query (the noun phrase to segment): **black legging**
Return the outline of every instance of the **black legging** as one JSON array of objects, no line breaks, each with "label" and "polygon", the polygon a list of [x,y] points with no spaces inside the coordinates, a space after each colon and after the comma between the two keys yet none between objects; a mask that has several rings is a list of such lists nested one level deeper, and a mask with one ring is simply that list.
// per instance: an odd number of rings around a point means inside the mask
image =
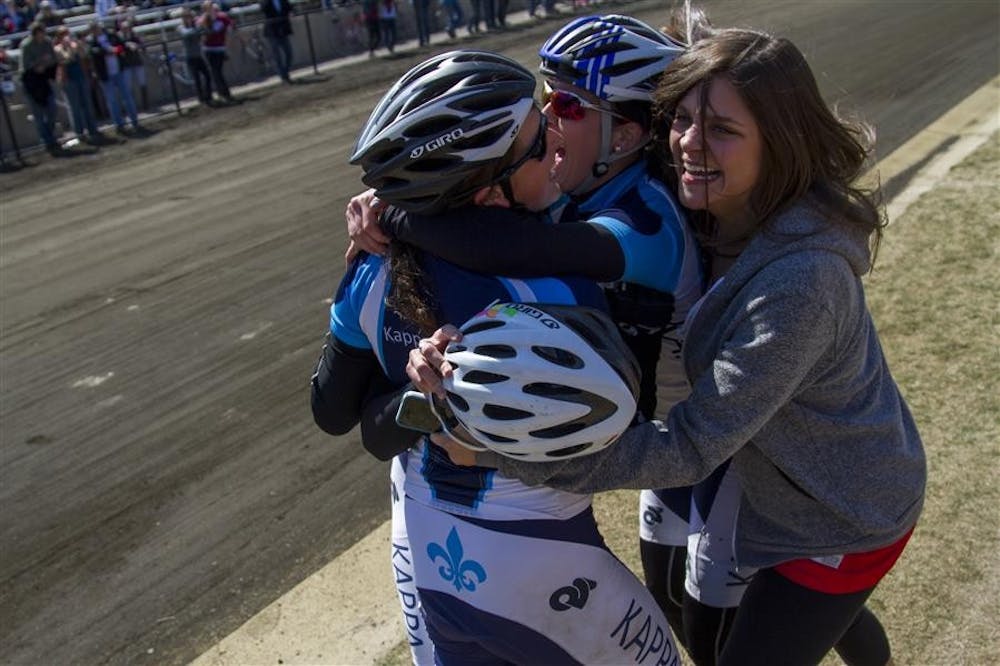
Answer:
[{"label": "black legging", "polygon": [[187,58],[188,71],[195,85],[199,100],[205,103],[209,103],[212,98],[212,86],[209,71],[205,61],[201,56]]},{"label": "black legging", "polygon": [[226,99],[231,99],[231,94],[223,72],[223,66],[227,56],[224,52],[206,51],[205,54],[211,72],[215,87],[222,97]]},{"label": "black legging", "polygon": [[684,587],[687,546],[672,546],[659,544],[641,539],[639,541],[645,584],[663,612],[677,641],[687,647],[685,640],[682,603],[684,599]]},{"label": "black legging", "polygon": [[811,590],[793,582],[771,569],[763,569],[757,573],[745,592],[718,662],[719,666],[805,666],[819,663],[830,650],[835,648],[848,666],[883,666],[889,661],[890,649],[883,628],[875,617],[864,605],[874,588],[848,594],[828,594]]}]

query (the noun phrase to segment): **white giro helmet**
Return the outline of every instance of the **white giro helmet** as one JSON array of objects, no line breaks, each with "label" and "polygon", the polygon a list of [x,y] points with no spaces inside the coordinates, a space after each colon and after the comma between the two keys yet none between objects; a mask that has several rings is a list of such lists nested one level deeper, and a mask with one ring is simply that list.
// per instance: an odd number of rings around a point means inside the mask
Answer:
[{"label": "white giro helmet", "polygon": [[526,461],[551,461],[590,454],[609,446],[630,425],[636,410],[640,372],[637,363],[608,316],[597,309],[579,306],[496,303],[462,325],[463,340],[449,345],[444,356],[454,369],[453,375],[445,380],[448,407],[476,442],[499,454]]}]

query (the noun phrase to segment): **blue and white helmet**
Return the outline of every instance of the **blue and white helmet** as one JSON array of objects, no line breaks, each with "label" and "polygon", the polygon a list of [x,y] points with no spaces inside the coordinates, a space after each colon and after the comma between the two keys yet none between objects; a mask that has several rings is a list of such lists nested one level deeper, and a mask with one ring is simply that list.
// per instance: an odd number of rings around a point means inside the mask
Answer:
[{"label": "blue and white helmet", "polygon": [[560,80],[591,92],[599,98],[613,103],[631,101],[651,102],[651,96],[659,76],[672,61],[684,51],[684,46],[643,22],[627,16],[616,15],[582,17],[572,21],[550,37],[540,49],[540,71],[544,76]]},{"label": "blue and white helmet", "polygon": [[363,182],[376,190],[379,199],[411,212],[431,212],[448,206],[454,188],[488,164],[502,158],[511,147],[521,126],[534,106],[535,79],[533,74],[517,62],[499,54],[473,50],[457,50],[433,56],[409,71],[383,96],[365,123],[349,161],[364,168]]}]

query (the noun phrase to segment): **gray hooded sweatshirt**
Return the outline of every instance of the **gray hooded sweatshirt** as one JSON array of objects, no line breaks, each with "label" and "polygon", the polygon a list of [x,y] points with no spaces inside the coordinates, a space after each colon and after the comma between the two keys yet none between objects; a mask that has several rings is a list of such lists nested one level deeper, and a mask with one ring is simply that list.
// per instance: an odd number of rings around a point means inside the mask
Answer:
[{"label": "gray hooded sweatshirt", "polygon": [[656,421],[630,428],[615,444],[595,454],[552,463],[528,463],[490,453],[479,454],[477,461],[532,485],[541,484],[587,494],[617,488],[655,488],[694,485],[730,457],[744,490],[736,523],[736,564],[765,567],[793,559],[870,551],[893,543],[913,527],[922,507],[926,475],[925,455],[914,421],[888,369],[865,299],[860,277],[871,268],[866,233],[830,223],[814,209],[801,204],[776,218],[768,230],[755,236],[722,281],[713,286],[690,319],[684,351],[685,368],[693,389],[688,399],[674,406],[663,423]]}]

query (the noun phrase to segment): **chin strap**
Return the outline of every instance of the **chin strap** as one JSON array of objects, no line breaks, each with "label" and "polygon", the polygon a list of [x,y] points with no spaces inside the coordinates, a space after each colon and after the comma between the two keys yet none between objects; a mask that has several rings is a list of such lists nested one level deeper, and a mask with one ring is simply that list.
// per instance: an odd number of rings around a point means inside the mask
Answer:
[{"label": "chin strap", "polygon": [[570,194],[575,195],[584,194],[592,190],[595,182],[606,174],[610,169],[613,163],[629,157],[645,147],[651,139],[649,135],[630,150],[623,152],[613,150],[611,146],[612,124],[612,113],[601,113],[601,149],[597,161],[592,165],[591,173],[578,187],[573,189]]}]

